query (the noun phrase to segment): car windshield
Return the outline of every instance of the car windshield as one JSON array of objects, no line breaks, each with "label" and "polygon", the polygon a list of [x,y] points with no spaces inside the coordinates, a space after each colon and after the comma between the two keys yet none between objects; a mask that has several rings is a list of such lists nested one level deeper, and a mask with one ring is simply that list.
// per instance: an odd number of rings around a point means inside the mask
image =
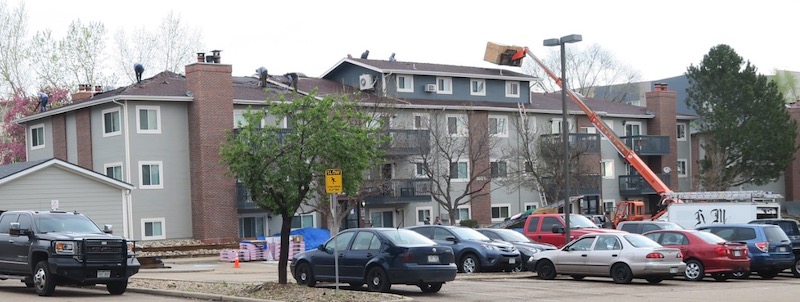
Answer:
[{"label": "car windshield", "polygon": [[496,230],[496,231],[504,241],[515,242],[531,242],[531,240],[526,236],[519,232],[512,230]]},{"label": "car windshield", "polygon": [[[590,220],[584,216],[576,214],[571,214],[570,217],[570,229],[583,228],[598,228],[597,225]],[[562,214],[561,218],[564,219],[564,217]]]},{"label": "car windshield", "polygon": [[698,231],[691,233],[698,237],[705,242],[711,244],[716,244],[722,242],[726,242],[726,240],[714,234],[706,232],[701,231]]},{"label": "car windshield", "polygon": [[472,240],[487,241],[492,240],[486,236],[475,230],[470,228],[460,227],[454,227],[449,229],[458,236],[462,240]]},{"label": "car windshield", "polygon": [[36,216],[35,221],[37,228],[40,232],[44,232],[48,233],[53,232],[90,233],[103,233],[94,222],[85,216],[72,214],[59,214],[55,215],[47,214]]},{"label": "car windshield", "polygon": [[642,235],[636,234],[627,234],[622,236],[628,241],[632,246],[637,248],[650,247],[661,247],[661,245],[649,238]]},{"label": "car windshield", "polygon": [[388,229],[386,230],[379,230],[380,233],[384,235],[397,246],[420,246],[435,245],[435,242],[420,234],[414,231],[405,229]]}]

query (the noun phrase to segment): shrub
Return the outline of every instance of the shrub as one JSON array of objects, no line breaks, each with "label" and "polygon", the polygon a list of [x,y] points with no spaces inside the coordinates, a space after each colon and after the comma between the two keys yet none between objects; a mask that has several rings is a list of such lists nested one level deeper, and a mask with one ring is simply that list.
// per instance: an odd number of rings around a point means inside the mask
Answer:
[{"label": "shrub", "polygon": [[463,219],[465,220],[461,220],[459,224],[462,226],[467,227],[474,228],[478,227],[478,223],[477,220],[471,219]]}]

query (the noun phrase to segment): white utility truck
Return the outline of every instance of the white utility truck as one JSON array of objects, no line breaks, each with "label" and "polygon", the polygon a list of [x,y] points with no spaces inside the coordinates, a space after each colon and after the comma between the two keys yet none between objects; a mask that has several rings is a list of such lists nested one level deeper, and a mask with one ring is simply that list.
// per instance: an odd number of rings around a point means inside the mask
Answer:
[{"label": "white utility truck", "polygon": [[[702,225],[717,224],[746,223],[756,219],[767,218],[781,218],[781,208],[778,199],[784,198],[780,195],[761,191],[726,191],[724,192],[675,192],[675,197],[684,200],[684,203],[674,203],[669,205],[666,214],[657,219],[676,223],[689,230]],[[696,200],[710,200],[707,202]]]}]

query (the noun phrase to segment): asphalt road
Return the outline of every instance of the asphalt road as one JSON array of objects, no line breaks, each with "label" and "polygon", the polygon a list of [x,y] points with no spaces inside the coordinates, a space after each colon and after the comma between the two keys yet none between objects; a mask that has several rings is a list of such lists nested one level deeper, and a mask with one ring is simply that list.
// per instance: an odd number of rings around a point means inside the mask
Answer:
[{"label": "asphalt road", "polygon": [[0,282],[0,301],[50,302],[56,301],[61,302],[77,302],[94,301],[101,302],[105,301],[136,302],[140,301],[157,302],[178,302],[197,301],[189,299],[158,296],[128,292],[119,296],[112,296],[104,290],[86,288],[56,287],[55,294],[51,297],[41,297],[37,295],[33,289],[26,288],[19,280],[5,280]]}]

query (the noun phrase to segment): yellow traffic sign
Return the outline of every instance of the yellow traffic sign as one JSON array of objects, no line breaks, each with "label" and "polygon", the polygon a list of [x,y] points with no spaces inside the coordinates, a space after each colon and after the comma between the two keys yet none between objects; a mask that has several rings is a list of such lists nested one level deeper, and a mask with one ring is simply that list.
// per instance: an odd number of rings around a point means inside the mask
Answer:
[{"label": "yellow traffic sign", "polygon": [[343,191],[342,180],[342,173],[341,169],[327,169],[325,172],[325,181],[326,193],[331,194],[341,193]]}]

